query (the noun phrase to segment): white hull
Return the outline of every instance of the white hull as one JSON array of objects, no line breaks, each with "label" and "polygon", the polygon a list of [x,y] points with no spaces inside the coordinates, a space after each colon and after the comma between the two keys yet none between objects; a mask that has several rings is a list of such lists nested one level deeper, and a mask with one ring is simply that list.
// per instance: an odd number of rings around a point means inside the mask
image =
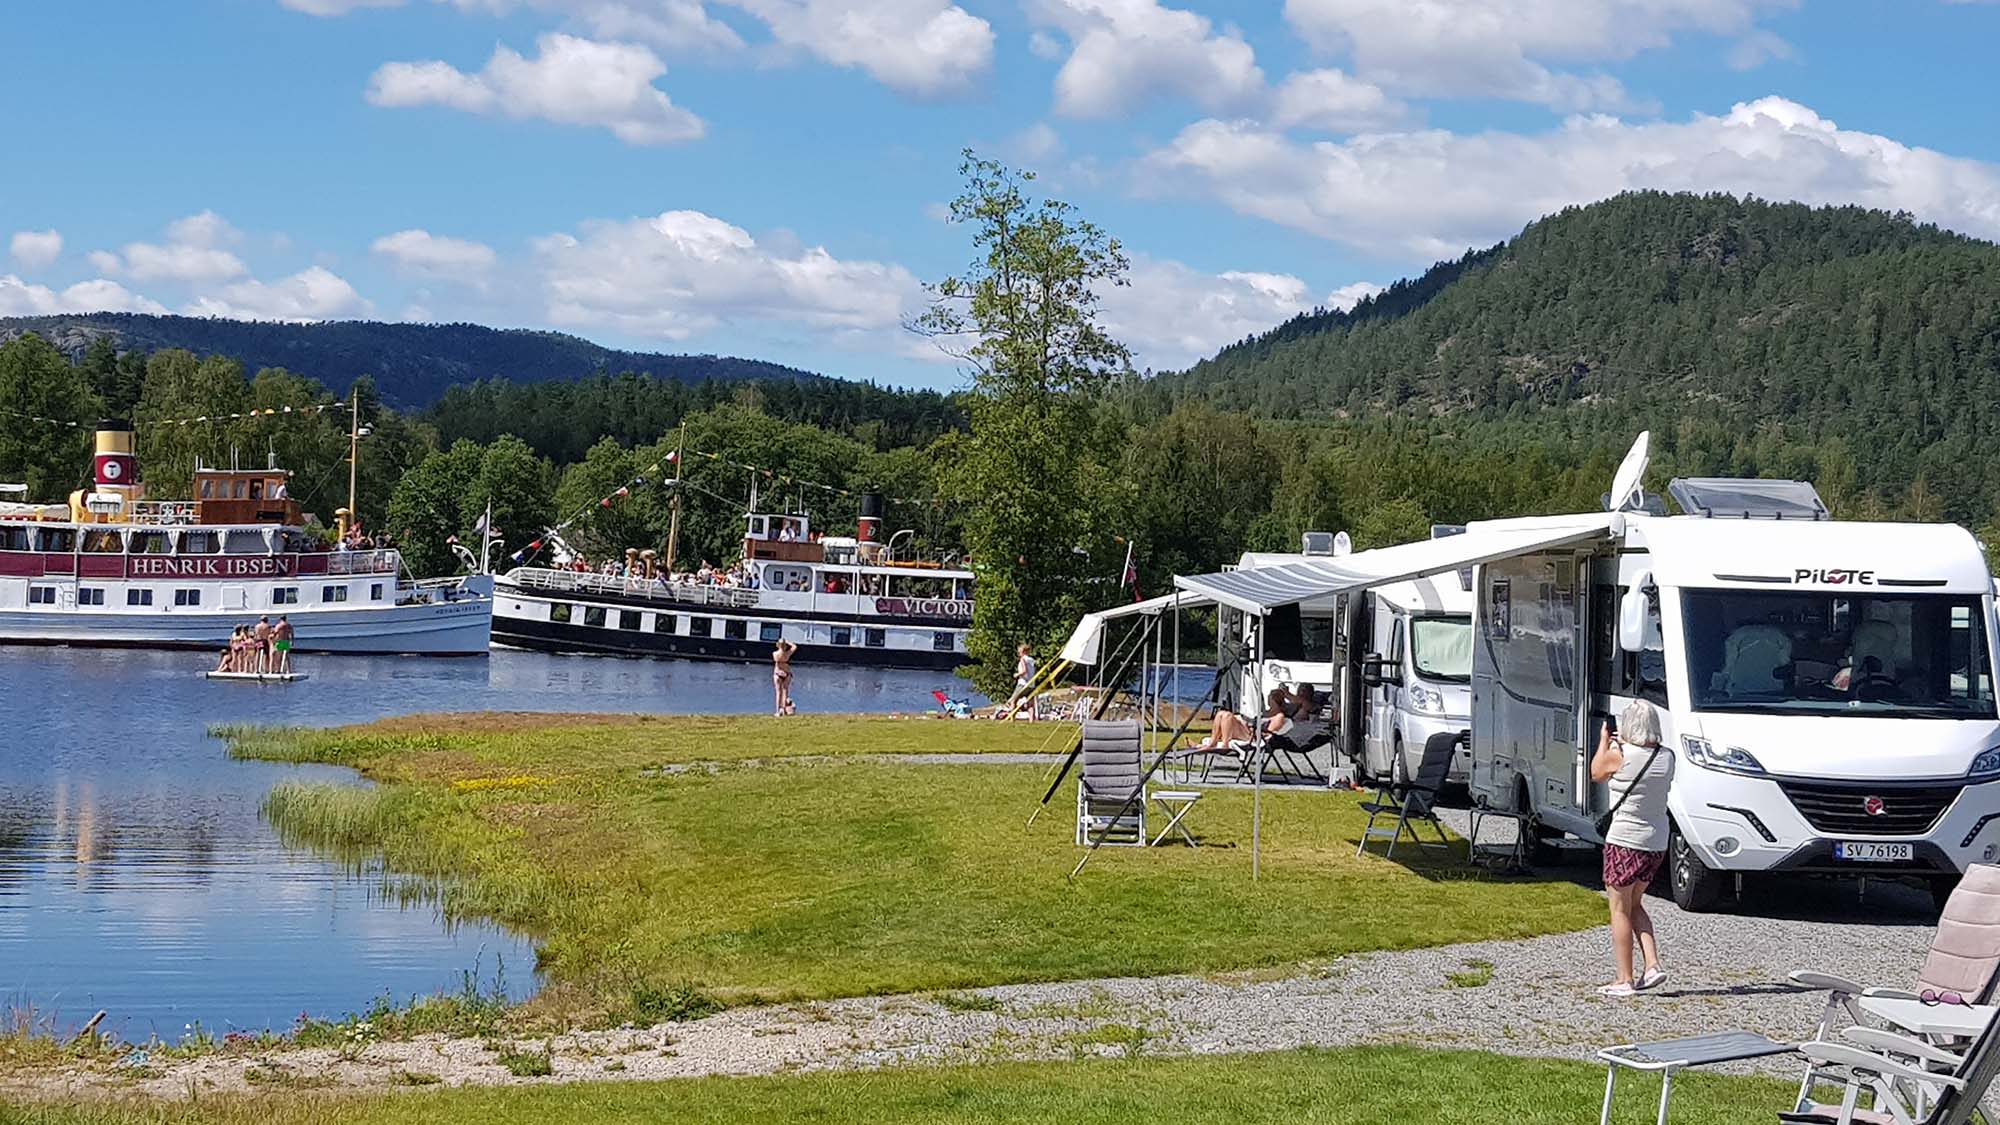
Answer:
[{"label": "white hull", "polygon": [[304,672],[272,673],[230,672],[208,671],[205,677],[211,680],[239,682],[278,683],[288,683],[309,679],[309,674]]},{"label": "white hull", "polygon": [[[476,655],[487,652],[492,622],[492,599],[470,596],[450,602],[343,609],[285,608],[295,631],[294,651],[310,653]],[[180,609],[144,614],[75,608],[46,610],[0,610],[0,644],[56,644],[86,646],[223,649],[234,627],[254,623],[261,612],[275,618],[273,611]]]}]

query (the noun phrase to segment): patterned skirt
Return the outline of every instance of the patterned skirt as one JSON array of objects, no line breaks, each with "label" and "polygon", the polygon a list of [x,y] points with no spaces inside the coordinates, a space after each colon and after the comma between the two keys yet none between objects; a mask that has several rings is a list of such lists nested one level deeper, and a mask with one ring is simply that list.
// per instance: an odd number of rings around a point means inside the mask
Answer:
[{"label": "patterned skirt", "polygon": [[1657,877],[1666,859],[1665,851],[1644,851],[1607,843],[1603,849],[1603,882],[1608,887],[1622,887],[1636,884],[1643,887],[1649,884]]}]

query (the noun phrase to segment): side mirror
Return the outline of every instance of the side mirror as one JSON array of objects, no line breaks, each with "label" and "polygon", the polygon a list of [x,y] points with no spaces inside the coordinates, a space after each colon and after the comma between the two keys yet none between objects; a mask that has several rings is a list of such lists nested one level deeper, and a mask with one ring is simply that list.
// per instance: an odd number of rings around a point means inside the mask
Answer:
[{"label": "side mirror", "polygon": [[1618,640],[1620,649],[1628,653],[1639,653],[1647,648],[1650,606],[1645,587],[1650,584],[1650,574],[1646,574],[1634,583],[1621,597],[1619,605]]},{"label": "side mirror", "polygon": [[1401,677],[1395,661],[1384,658],[1376,654],[1370,654],[1361,660],[1363,683],[1370,688],[1400,683]]}]

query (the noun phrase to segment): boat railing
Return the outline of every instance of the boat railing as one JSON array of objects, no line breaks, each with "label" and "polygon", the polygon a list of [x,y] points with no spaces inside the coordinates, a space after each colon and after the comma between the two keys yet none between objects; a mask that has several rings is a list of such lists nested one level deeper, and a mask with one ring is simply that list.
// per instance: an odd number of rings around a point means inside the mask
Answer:
[{"label": "boat railing", "polygon": [[184,526],[195,524],[198,510],[193,501],[136,501],[131,504],[128,519],[133,524],[164,526]]},{"label": "boat railing", "polygon": [[328,575],[382,574],[398,572],[401,566],[400,553],[394,549],[375,549],[356,551],[335,551],[328,555]]},{"label": "boat railing", "polygon": [[622,576],[541,568],[517,568],[508,577],[522,588],[564,592],[626,596],[690,604],[747,607],[758,603],[758,591],[743,588],[678,582],[656,577]]}]

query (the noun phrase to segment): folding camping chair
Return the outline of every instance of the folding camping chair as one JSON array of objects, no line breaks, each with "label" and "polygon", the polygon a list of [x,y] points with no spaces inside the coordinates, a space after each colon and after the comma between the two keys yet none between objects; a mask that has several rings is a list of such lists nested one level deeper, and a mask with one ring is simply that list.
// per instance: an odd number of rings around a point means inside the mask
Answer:
[{"label": "folding camping chair", "polygon": [[[1141,742],[1143,725],[1137,720],[1085,720],[1082,724],[1081,770],[1078,783],[1076,843],[1147,847],[1157,844],[1173,833],[1192,846],[1196,841],[1182,822],[1202,794],[1195,791],[1146,788]],[[1158,803],[1170,818],[1157,834],[1149,837],[1146,819],[1148,803]]]},{"label": "folding camping chair", "polygon": [[[1976,864],[1970,865],[1945,904],[1925,962],[1917,976],[1914,991],[1867,986],[1830,974],[1812,971],[1795,971],[1789,974],[1790,981],[1814,989],[1827,989],[1828,997],[1813,1038],[1825,1041],[1840,1020],[1863,1026],[1869,1022],[1859,1005],[1863,998],[1916,1000],[1925,989],[1935,993],[1954,993],[1974,1004],[1991,1004],[2000,970],[2000,866]],[[1803,1102],[1817,1076],[1809,1064],[1798,1094]]]},{"label": "folding camping chair", "polygon": [[[1846,1036],[1878,1050],[1872,1051],[1842,1043],[1815,1041],[1798,1046],[1823,1081],[1830,1080],[1842,1086],[1839,1103],[1821,1103],[1802,1097],[1791,1110],[1778,1113],[1778,1120],[1788,1125],[1963,1125],[1984,1119],[1980,1104],[2000,1067],[2000,1019],[1990,1021],[1961,1056],[1938,1051],[1929,1045],[1871,1029],[1849,1028]],[[1858,1103],[1865,1092],[1873,1104],[1863,1109]]]},{"label": "folding camping chair", "polygon": [[[1449,849],[1450,843],[1434,810],[1434,804],[1446,780],[1460,736],[1452,732],[1440,732],[1427,739],[1416,777],[1413,781],[1400,784],[1386,780],[1377,783],[1373,799],[1362,803],[1361,809],[1369,813],[1369,820],[1357,848],[1357,856],[1365,852],[1371,840],[1381,839],[1389,842],[1384,858],[1392,858],[1394,848],[1405,829],[1419,846],[1429,849]],[[1428,822],[1437,835],[1437,843],[1432,843],[1419,836],[1416,825]],[[1377,819],[1395,816],[1394,827],[1377,828]]]}]

